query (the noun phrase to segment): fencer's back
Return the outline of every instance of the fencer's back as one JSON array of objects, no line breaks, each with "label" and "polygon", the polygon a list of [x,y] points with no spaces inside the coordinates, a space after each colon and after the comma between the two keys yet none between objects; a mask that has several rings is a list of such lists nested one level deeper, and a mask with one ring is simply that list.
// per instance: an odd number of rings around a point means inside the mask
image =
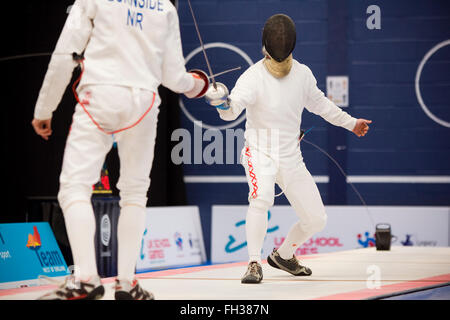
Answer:
[{"label": "fencer's back", "polygon": [[178,18],[176,10],[169,0],[91,0],[89,11],[93,25],[92,34],[85,52],[85,59],[86,71],[81,84],[107,84],[120,85],[155,90],[162,81],[163,66],[165,53],[168,43],[167,39],[175,32],[179,35]]},{"label": "fencer's back", "polygon": [[64,92],[71,79],[73,70],[77,64],[72,58],[73,53],[84,54],[84,72],[77,90],[92,85],[123,86],[150,91],[158,97],[158,86],[162,84],[173,91],[183,93],[193,89],[194,78],[186,71],[182,48],[177,10],[169,0],[76,0],[72,8],[55,48],[36,104],[35,115],[38,119],[49,119],[60,102]]}]

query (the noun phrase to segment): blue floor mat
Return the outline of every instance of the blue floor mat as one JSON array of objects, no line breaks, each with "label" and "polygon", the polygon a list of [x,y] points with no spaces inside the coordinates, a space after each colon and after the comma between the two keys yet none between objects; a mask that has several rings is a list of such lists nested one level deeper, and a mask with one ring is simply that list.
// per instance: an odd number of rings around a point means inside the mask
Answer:
[{"label": "blue floor mat", "polygon": [[447,285],[447,286],[436,288],[420,291],[401,295],[387,298],[383,299],[384,300],[450,300],[450,285]]}]

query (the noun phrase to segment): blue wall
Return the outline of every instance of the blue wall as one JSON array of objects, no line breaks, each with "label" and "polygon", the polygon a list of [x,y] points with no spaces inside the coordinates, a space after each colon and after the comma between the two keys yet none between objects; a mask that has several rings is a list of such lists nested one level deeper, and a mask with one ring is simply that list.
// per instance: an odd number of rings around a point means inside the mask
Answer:
[{"label": "blue wall", "polygon": [[[325,92],[325,79],[329,70],[346,70],[350,78],[350,106],[345,110],[356,117],[363,117],[374,121],[371,131],[364,139],[347,132],[343,134],[346,161],[343,165],[350,176],[450,176],[450,128],[440,125],[428,117],[419,105],[414,88],[414,80],[419,63],[428,51],[437,44],[450,38],[450,2],[445,0],[395,1],[390,0],[380,1],[350,0],[341,2],[346,11],[342,14],[344,31],[328,27],[338,19],[332,9],[338,0],[309,0],[209,1],[192,0],[204,43],[223,42],[237,47],[242,50],[255,62],[261,59],[261,33],[265,20],[274,13],[285,13],[291,16],[297,24],[298,43],[293,56],[311,68],[317,79],[320,88]],[[356,186],[369,205],[450,205],[450,183],[358,183]],[[434,54],[424,68],[420,82],[423,99],[431,111],[442,120],[450,122],[450,109],[448,95],[450,91],[450,46],[446,46]],[[187,187],[189,203],[200,206],[207,248],[210,240],[210,208],[212,204],[247,204],[247,183],[189,183]],[[200,46],[187,1],[179,1],[179,10],[183,47],[185,56]],[[329,139],[332,128],[322,119],[305,111],[302,125],[304,129],[315,126],[308,139],[331,153]],[[248,64],[241,56],[230,50],[213,48],[207,51],[214,73],[237,66],[247,68]],[[225,175],[244,176],[244,171],[241,165],[184,165],[185,176]],[[311,146],[303,144],[302,148],[306,165],[314,176],[329,176],[333,167],[325,156]],[[187,110],[199,120],[212,125],[224,125],[215,111],[201,100],[190,101],[182,97]],[[366,26],[368,5],[378,5],[381,10],[381,30],[369,30]],[[335,204],[330,195],[336,189],[333,181],[318,184],[325,204]],[[344,204],[359,205],[359,200],[349,185],[344,184]],[[194,56],[187,64],[188,69],[197,68],[207,70],[202,53]],[[243,70],[218,78],[231,89]],[[341,49],[337,58],[330,43],[337,36],[340,40],[343,34],[343,40],[336,45]],[[183,114],[181,126],[193,132],[193,123]],[[276,204],[288,204],[283,196],[276,199]],[[223,153],[240,152],[224,147]],[[234,128],[245,128],[243,123]]]},{"label": "blue wall", "polygon": [[[349,57],[348,61],[351,84],[351,114],[367,117],[374,120],[374,131],[365,139],[348,139],[349,152],[348,157],[348,173],[354,175],[450,175],[450,129],[442,126],[430,119],[420,107],[415,93],[414,82],[419,63],[428,51],[437,44],[450,38],[450,3],[446,1],[350,1],[348,36]],[[446,205],[450,204],[450,188],[448,184],[378,184],[370,185],[358,185],[368,202],[373,204]],[[446,46],[432,56],[425,66],[420,80],[422,96],[431,111],[440,118],[450,122],[449,100],[446,96],[450,88],[450,46]],[[375,31],[368,30],[365,26],[364,11],[370,3],[380,5],[382,16],[382,29]],[[354,203],[356,199],[349,189],[349,203]]]}]

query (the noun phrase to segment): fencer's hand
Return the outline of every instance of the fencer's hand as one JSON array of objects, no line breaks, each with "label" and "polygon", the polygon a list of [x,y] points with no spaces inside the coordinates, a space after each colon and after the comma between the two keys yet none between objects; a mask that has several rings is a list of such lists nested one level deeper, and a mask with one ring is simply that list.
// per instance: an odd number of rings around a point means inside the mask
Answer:
[{"label": "fencer's hand", "polygon": [[184,93],[186,97],[190,98],[190,99],[203,97],[207,90],[209,86],[209,79],[205,72],[202,71],[197,69],[193,69],[189,73],[194,79],[194,87],[189,91]]},{"label": "fencer's hand", "polygon": [[365,136],[367,133],[369,129],[369,125],[367,125],[373,122],[371,120],[361,119],[357,119],[356,125],[352,131],[353,133],[359,137]]},{"label": "fencer's hand", "polygon": [[214,88],[214,86],[210,86],[208,90],[205,95],[205,99],[208,104],[215,107],[219,109],[225,110],[229,109],[229,93],[228,89],[223,83],[217,82],[216,85],[217,88]]},{"label": "fencer's hand", "polygon": [[44,139],[48,141],[49,137],[52,133],[51,124],[51,119],[43,120],[37,119],[33,119],[32,124],[33,127],[36,133]]}]

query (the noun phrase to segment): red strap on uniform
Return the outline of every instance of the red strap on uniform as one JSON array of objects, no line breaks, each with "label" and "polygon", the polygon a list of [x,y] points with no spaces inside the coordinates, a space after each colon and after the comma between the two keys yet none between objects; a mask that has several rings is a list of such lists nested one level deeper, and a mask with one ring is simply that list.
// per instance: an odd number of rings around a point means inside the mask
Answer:
[{"label": "red strap on uniform", "polygon": [[123,131],[130,129],[138,125],[146,116],[151,110],[153,107],[156,98],[156,94],[157,93],[153,92],[153,97],[152,102],[150,106],[142,116],[133,124],[127,127],[114,131],[109,132],[103,129],[88,111],[84,104],[79,98],[77,94],[76,89],[77,86],[81,80],[84,73],[85,68],[84,67],[84,59],[80,60],[81,68],[81,73],[79,77],[74,83],[72,87],[72,90],[77,101],[81,106],[85,112],[98,129],[104,133],[109,135],[116,134]]}]

